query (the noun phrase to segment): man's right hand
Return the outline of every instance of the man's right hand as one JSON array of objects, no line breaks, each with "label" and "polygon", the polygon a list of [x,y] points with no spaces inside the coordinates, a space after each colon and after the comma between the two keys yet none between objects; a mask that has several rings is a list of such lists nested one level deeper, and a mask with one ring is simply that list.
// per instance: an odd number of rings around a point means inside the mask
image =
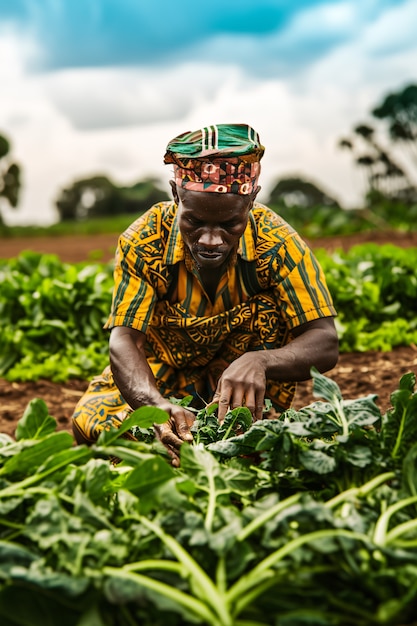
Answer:
[{"label": "man's right hand", "polygon": [[193,439],[190,429],[195,419],[195,415],[184,407],[167,402],[158,406],[169,414],[170,418],[165,424],[155,424],[154,429],[157,437],[166,448],[171,458],[171,463],[174,467],[178,467],[180,463],[179,454],[179,449],[184,442],[190,443]]},{"label": "man's right hand", "polygon": [[163,397],[157,388],[153,374],[147,361],[145,349],[146,335],[140,331],[127,327],[116,327],[111,330],[110,341],[110,361],[115,382],[123,397],[133,409],[143,406],[154,406],[162,409],[171,416],[167,423],[154,426],[157,437],[164,444],[172,458],[172,464],[178,467],[179,461],[178,451],[183,442],[191,442],[193,438],[189,428],[194,421],[194,414],[182,406],[173,404]]}]

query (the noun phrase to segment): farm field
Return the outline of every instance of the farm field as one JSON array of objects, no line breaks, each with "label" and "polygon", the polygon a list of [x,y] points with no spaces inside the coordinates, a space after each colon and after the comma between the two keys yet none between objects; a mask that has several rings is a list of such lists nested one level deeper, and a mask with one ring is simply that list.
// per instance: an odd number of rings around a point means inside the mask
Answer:
[{"label": "farm field", "polygon": [[[337,382],[344,397],[352,399],[370,393],[378,395],[377,403],[383,413],[390,405],[390,394],[394,391],[401,376],[410,371],[417,372],[417,346],[400,346],[391,351],[374,351],[345,353],[341,354],[338,365],[327,375]],[[0,378],[0,431],[11,435],[15,432],[16,422],[23,413],[28,402],[33,398],[42,398],[46,403],[50,412],[57,420],[59,429],[70,430],[71,426],[70,421],[74,406],[88,384],[86,380],[71,380],[65,383],[55,383],[48,380],[21,382],[11,382]],[[105,262],[112,259],[117,239],[115,234],[100,234],[96,235],[25,237],[16,237],[0,239],[0,258],[12,258],[19,255],[23,250],[57,254],[63,262],[77,263],[93,257]],[[370,232],[311,240],[309,243],[313,249],[322,248],[330,252],[340,248],[346,250],[357,244],[372,242],[380,244],[391,243],[401,247],[417,247],[417,233],[381,232]],[[298,409],[313,401],[311,381],[299,384],[294,406]]]},{"label": "farm field", "polygon": [[[229,412],[221,426],[211,408],[198,412],[192,430],[195,441],[182,447],[180,468],[171,467],[166,450],[155,438],[152,425],[167,420],[164,411],[142,406],[116,429],[103,432],[93,446],[74,446],[70,417],[90,378],[107,362],[107,337],[102,327],[110,305],[115,235],[9,239],[2,246],[1,282],[0,387],[0,576],[0,623],[5,626],[83,625],[206,626],[416,626],[417,527],[416,416],[417,328],[415,320],[417,243],[412,235],[370,234],[310,241],[325,271],[335,301],[341,349],[338,365],[325,376],[312,369],[313,380],[299,385],[294,405],[282,418],[253,422],[249,411],[242,407]],[[138,440],[123,437],[129,430]]]}]

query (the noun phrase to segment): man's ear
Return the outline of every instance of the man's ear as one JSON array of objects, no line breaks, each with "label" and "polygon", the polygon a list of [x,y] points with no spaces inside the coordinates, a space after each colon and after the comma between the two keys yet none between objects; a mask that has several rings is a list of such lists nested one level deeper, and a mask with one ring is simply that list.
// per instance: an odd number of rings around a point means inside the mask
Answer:
[{"label": "man's ear", "polygon": [[252,196],[253,196],[253,200],[254,202],[256,198],[261,189],[261,186],[258,185],[255,190],[254,189]]},{"label": "man's ear", "polygon": [[171,187],[172,194],[175,202],[178,206],[179,203],[179,199],[177,187],[176,183],[174,180],[170,180],[169,182]]},{"label": "man's ear", "polygon": [[254,190],[251,195],[251,202],[252,206],[255,201],[257,196],[261,189],[261,186],[258,185]]}]

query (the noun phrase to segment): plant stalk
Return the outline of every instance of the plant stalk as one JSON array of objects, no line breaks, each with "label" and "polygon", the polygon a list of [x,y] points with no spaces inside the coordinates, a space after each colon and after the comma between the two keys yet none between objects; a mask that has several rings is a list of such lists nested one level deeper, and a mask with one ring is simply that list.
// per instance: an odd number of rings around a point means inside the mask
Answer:
[{"label": "plant stalk", "polygon": [[408,506],[417,502],[417,495],[416,495],[401,500],[388,507],[379,517],[375,526],[373,538],[374,543],[379,546],[385,546],[387,541],[388,529],[389,522],[391,517],[398,511],[402,508]]},{"label": "plant stalk", "polygon": [[229,626],[230,622],[219,622],[218,616],[212,613],[208,606],[202,602],[167,584],[153,579],[144,575],[126,571],[122,568],[117,568],[108,566],[103,569],[103,573],[111,577],[121,578],[127,580],[133,581],[140,585],[168,598],[176,603],[180,606],[184,607],[208,624],[212,626]]}]

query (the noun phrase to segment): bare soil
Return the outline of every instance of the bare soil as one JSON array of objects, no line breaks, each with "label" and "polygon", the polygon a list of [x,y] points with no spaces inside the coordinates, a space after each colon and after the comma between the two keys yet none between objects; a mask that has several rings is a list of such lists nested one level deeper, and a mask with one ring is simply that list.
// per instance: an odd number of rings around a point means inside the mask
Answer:
[{"label": "bare soil", "polygon": [[[326,374],[338,384],[345,399],[353,399],[372,394],[377,396],[376,402],[383,413],[389,410],[391,393],[395,390],[402,375],[411,371],[417,374],[417,346],[398,347],[390,352],[341,353],[337,366]],[[0,432],[14,435],[17,421],[23,414],[28,403],[35,398],[42,398],[47,404],[50,414],[56,418],[59,430],[67,430],[71,433],[71,415],[78,400],[88,385],[88,381],[72,380],[64,384],[60,384],[45,380],[34,382],[9,382],[0,378]],[[117,241],[117,235],[90,235],[88,236],[72,236],[0,239],[0,258],[11,258],[26,250],[57,254],[64,262],[80,262],[97,256],[97,251],[103,251],[100,260],[107,261],[112,258]],[[365,242],[390,243],[404,247],[417,246],[417,232],[404,234],[388,232],[384,233],[378,232],[348,236],[317,239],[309,242],[313,249],[321,247],[330,250],[338,248],[347,249],[352,245]],[[298,409],[314,401],[311,381],[299,383],[294,405]]]}]

